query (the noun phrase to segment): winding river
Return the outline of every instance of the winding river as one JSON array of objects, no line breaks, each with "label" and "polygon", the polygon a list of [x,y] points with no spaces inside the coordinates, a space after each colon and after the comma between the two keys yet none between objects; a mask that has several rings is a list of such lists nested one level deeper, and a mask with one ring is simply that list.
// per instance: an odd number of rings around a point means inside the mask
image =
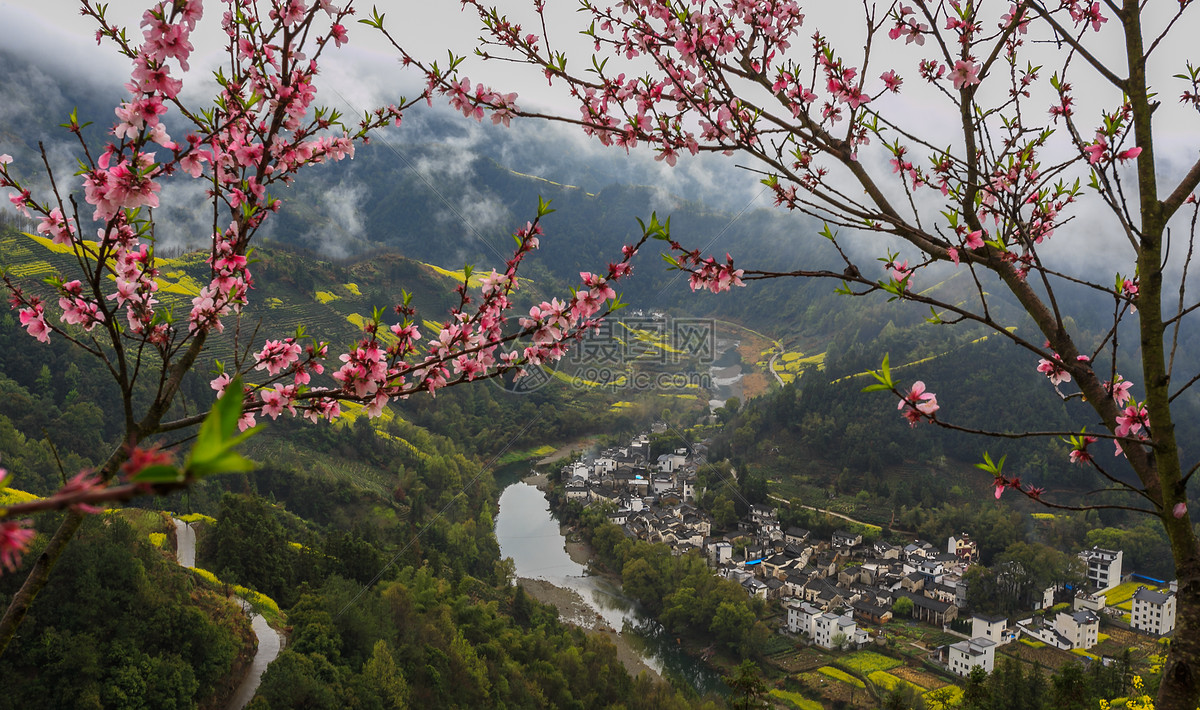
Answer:
[{"label": "winding river", "polygon": [[[237,598],[244,611],[250,614],[252,628],[258,641],[256,653],[242,681],[226,706],[226,710],[242,710],[252,699],[261,681],[261,678],[267,667],[280,653],[282,646],[282,636],[267,623],[264,617],[251,611],[250,605],[242,599]],[[195,531],[186,523],[178,519],[173,519],[176,528],[177,550],[177,560],[180,567],[195,568],[196,542]]]},{"label": "winding river", "polygon": [[[619,586],[604,577],[589,575],[584,567],[570,558],[565,548],[565,540],[542,492],[529,483],[515,482],[504,488],[499,500],[499,512],[496,518],[496,533],[502,556],[514,559],[517,577],[544,580],[558,587],[576,592],[588,607],[590,615],[598,615],[606,624],[620,633],[638,653],[645,664],[661,675],[682,679],[702,695],[711,692],[726,694],[728,690],[720,675],[684,652],[670,633],[642,611],[636,602],[623,594]],[[593,619],[567,617],[565,621],[589,628]]]}]

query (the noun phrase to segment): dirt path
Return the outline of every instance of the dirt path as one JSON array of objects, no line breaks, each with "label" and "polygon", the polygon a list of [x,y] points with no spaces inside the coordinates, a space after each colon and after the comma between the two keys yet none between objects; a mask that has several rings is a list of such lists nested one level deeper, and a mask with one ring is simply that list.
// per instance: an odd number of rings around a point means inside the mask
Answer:
[{"label": "dirt path", "polygon": [[[799,507],[809,510],[822,513],[860,525],[878,529],[880,526],[870,523],[865,522],[837,512],[812,506],[801,504]],[[792,505],[789,500],[773,494],[767,494],[770,499],[786,505]],[[892,528],[892,532],[904,535],[916,535],[915,532],[899,530]]]},{"label": "dirt path", "polygon": [[589,436],[568,443],[561,446],[553,453],[536,462],[538,466],[552,464],[558,461],[569,457],[574,453],[584,451],[596,445],[599,440],[599,436]]}]

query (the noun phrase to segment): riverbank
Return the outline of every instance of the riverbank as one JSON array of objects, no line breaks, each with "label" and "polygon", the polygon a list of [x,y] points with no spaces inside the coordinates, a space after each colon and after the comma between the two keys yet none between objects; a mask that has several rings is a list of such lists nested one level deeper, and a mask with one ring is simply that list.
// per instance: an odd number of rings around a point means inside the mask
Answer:
[{"label": "riverbank", "polygon": [[564,622],[580,628],[592,636],[605,636],[616,648],[618,658],[630,674],[635,677],[645,671],[658,680],[660,676],[656,671],[645,663],[629,641],[616,630],[611,627],[576,591],[557,586],[547,580],[524,578],[520,578],[516,581],[531,597],[542,603],[555,606],[559,611],[560,619]]},{"label": "riverbank", "polygon": [[[645,662],[629,641],[608,623],[577,591],[556,585],[547,580],[521,577],[516,581],[529,595],[538,601],[556,607],[563,622],[582,628],[591,635],[604,635],[616,648],[618,658],[631,675],[635,677],[646,671],[656,678],[661,676]],[[576,534],[570,527],[559,524],[559,532],[564,541],[564,548],[570,560],[588,570],[593,556],[590,546],[578,539]],[[533,472],[522,479],[523,483],[534,486],[543,493],[549,489],[550,483],[549,474]],[[610,575],[604,575],[618,588],[621,580]]]},{"label": "riverbank", "polygon": [[521,479],[521,482],[534,486],[540,491],[544,493],[550,489],[550,481],[549,474],[542,472],[533,472]]}]

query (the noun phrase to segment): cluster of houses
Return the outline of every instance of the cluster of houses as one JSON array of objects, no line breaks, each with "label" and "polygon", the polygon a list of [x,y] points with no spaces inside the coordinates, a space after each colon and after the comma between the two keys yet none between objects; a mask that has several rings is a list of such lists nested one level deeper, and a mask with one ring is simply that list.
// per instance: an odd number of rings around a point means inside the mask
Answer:
[{"label": "cluster of houses", "polygon": [[[972,615],[972,637],[937,650],[939,657],[949,670],[965,677],[976,665],[989,673],[993,669],[995,648],[1022,638],[1064,650],[1089,649],[1099,641],[1101,616],[1107,614],[1114,619],[1121,615],[1121,610],[1107,606],[1105,594],[1101,591],[1076,590],[1068,608],[1056,611],[1053,615],[1045,614],[1022,619],[1013,624],[1004,616]],[[1164,589],[1153,589],[1142,586],[1133,595],[1129,626],[1134,629],[1158,636],[1166,635],[1174,631],[1176,582],[1172,582]],[[1093,547],[1078,554],[1085,566],[1089,589],[1110,589],[1122,583],[1122,552]],[[1053,589],[1046,591],[1045,607],[1050,607]]]},{"label": "cluster of houses", "polygon": [[628,537],[669,544],[675,554],[685,554],[693,550],[703,550],[712,528],[712,518],[695,506],[697,468],[704,463],[704,448],[697,445],[695,454],[685,447],[663,455],[650,462],[649,435],[643,434],[632,440],[628,446],[606,449],[593,459],[575,462],[565,467],[562,473],[565,483],[564,494],[567,500],[589,505],[595,503],[610,503],[609,520],[623,528]]},{"label": "cluster of houses", "polygon": [[[938,626],[946,626],[956,619],[960,608],[965,606],[965,586],[961,581],[966,568],[978,558],[977,546],[966,534],[950,537],[944,550],[920,539],[900,547],[881,541],[865,546],[859,534],[836,531],[828,543],[822,541],[808,546],[807,560],[798,560],[789,568],[782,566],[787,594],[782,599],[788,614],[788,630],[803,635],[824,648],[860,647],[870,639],[858,624],[882,624],[892,620],[892,606],[900,599],[909,599],[913,618]],[[797,531],[788,529],[784,535],[794,537]],[[836,633],[826,632],[830,627],[836,627]]]},{"label": "cluster of houses", "polygon": [[[711,518],[695,505],[697,468],[704,463],[704,448],[674,450],[650,460],[650,438],[643,433],[626,446],[607,449],[592,459],[572,463],[563,469],[566,499],[586,504],[610,503],[609,521],[621,526],[627,537],[668,544],[679,555],[695,551],[705,556],[716,574],[737,582],[752,596],[780,602],[787,612],[787,630],[823,648],[860,648],[871,641],[862,624],[880,625],[892,620],[894,603],[903,598],[911,601],[911,618],[946,629],[966,606],[965,570],[979,559],[978,546],[966,533],[950,536],[943,547],[919,539],[901,546],[879,541],[865,545],[860,534],[838,530],[827,540],[814,540],[807,529],[781,527],[775,507],[754,504],[735,530],[715,537]],[[1022,637],[1062,649],[1085,649],[1097,644],[1100,616],[1106,612],[1105,597],[1079,592],[1068,609],[1011,623],[1007,617],[971,616],[971,636],[937,650],[937,656],[949,671],[965,676],[976,666],[991,673],[996,648]],[[1163,636],[1174,629],[1174,586],[1165,590],[1141,589],[1134,595],[1131,627]],[[1081,553],[1090,589],[1107,589],[1122,582],[1122,552],[1095,548]],[[1053,606],[1054,589],[1043,594],[1034,608]]]}]

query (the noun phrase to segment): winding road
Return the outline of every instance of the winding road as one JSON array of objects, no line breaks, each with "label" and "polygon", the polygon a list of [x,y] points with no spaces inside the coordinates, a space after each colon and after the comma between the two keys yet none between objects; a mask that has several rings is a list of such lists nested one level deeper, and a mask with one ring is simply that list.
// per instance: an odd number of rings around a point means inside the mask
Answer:
[{"label": "winding road", "polygon": [[[254,696],[266,668],[280,653],[282,646],[282,638],[279,632],[269,626],[264,617],[253,612],[249,603],[240,598],[236,598],[244,611],[250,615],[252,627],[257,639],[257,649],[251,664],[242,681],[226,706],[226,710],[242,710]],[[196,542],[195,531],[184,521],[173,518],[176,529],[177,550],[177,563],[184,568],[195,568]]]},{"label": "winding road", "polygon": [[[878,525],[855,519],[847,515],[830,510],[802,504],[798,507],[822,513],[860,525],[874,528],[878,528]],[[768,498],[783,504],[791,505],[790,501],[782,497],[772,494],[768,494]],[[907,535],[916,535],[915,532],[899,530],[892,528],[892,532]]]}]

